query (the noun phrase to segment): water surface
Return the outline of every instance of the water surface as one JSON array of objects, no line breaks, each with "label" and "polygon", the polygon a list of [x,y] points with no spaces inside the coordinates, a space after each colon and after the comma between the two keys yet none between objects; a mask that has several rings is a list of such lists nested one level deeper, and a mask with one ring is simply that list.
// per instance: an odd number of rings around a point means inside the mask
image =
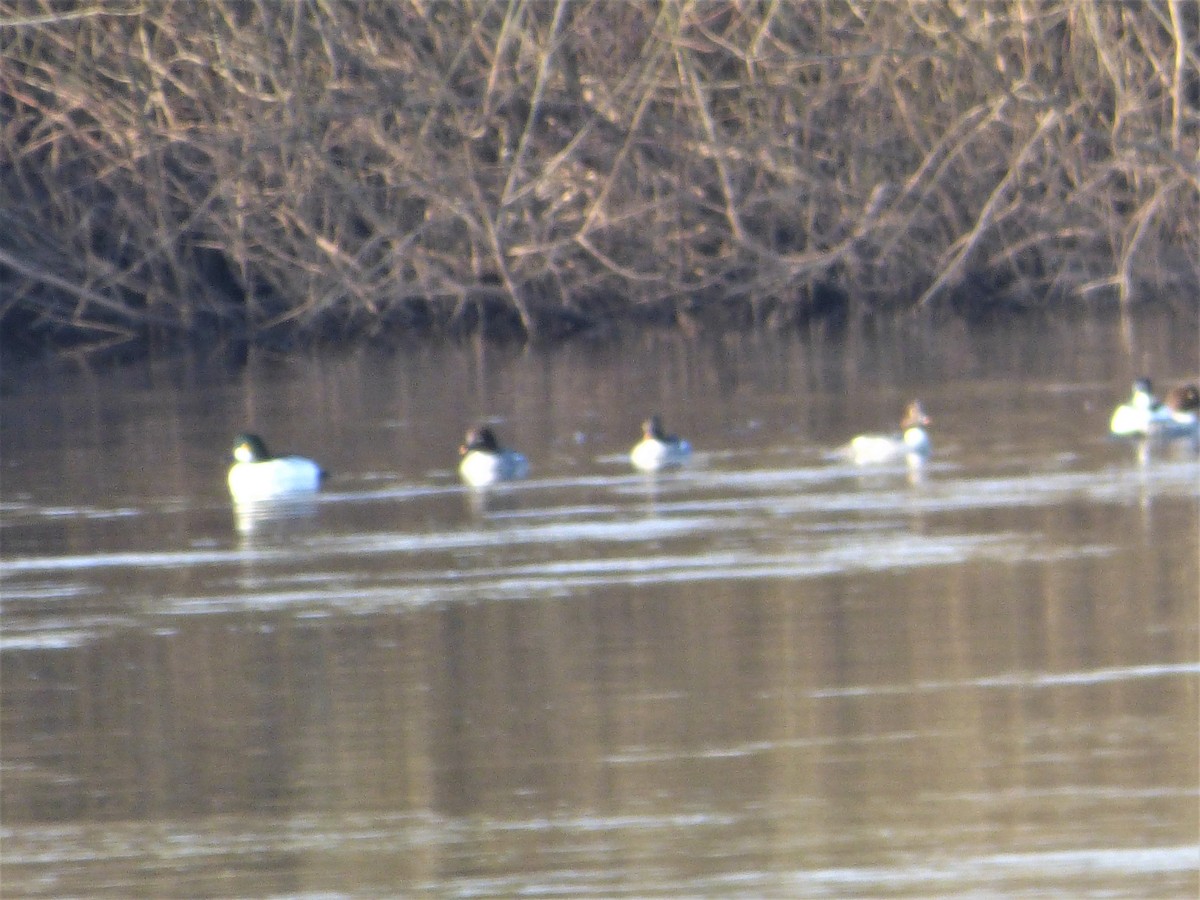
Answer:
[{"label": "water surface", "polygon": [[[2,887],[6,896],[852,896],[1185,897],[1200,891],[1198,756],[1200,461],[1189,446],[1140,448],[1105,436],[1106,417],[1150,359],[1160,384],[1197,376],[1195,330],[1147,323],[1130,354],[1112,327],[1061,325],[852,331],[834,338],[648,336],[619,345],[526,352],[451,346],[387,355],[366,351],[300,359],[178,360],[98,371],[72,366],[6,367],[0,417]],[[233,510],[222,482],[229,440],[251,426],[277,449],[315,456],[333,473],[319,497],[283,508]],[[917,471],[902,464],[865,473],[830,455],[855,432],[888,428],[915,395],[933,415],[934,457]],[[485,418],[532,459],[531,479],[482,494],[454,479],[455,449],[467,424]],[[655,479],[633,474],[625,456],[648,412],[659,411],[698,448],[693,466]]]}]

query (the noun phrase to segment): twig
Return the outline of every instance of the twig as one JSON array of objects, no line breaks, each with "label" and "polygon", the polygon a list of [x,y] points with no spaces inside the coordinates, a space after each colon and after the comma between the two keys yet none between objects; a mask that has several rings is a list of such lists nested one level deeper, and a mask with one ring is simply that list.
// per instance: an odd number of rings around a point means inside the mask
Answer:
[{"label": "twig", "polygon": [[1043,113],[1035,130],[1012,163],[985,203],[959,250],[917,302],[919,308],[926,308],[940,289],[961,274],[967,258],[986,233],[996,210],[1006,197],[1010,186],[1015,182],[1026,162],[1033,154],[1043,134],[1060,120],[1058,110],[1050,110]]}]

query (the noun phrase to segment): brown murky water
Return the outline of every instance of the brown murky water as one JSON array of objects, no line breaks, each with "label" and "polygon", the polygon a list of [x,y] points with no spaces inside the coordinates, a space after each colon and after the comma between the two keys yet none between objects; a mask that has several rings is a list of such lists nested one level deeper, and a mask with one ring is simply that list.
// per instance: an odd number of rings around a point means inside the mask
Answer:
[{"label": "brown murky water", "polygon": [[[518,354],[460,347],[224,366],[174,362],[102,372],[6,367],[0,413],[2,895],[7,896],[246,896],[1191,897],[1200,889],[1200,812],[1198,762],[1200,460],[1190,447],[1139,449],[1105,436],[1108,413],[1143,369],[1166,385],[1200,369],[1194,328],[1144,323],[1131,356],[1108,326],[1063,325],[849,334],[836,340],[642,338],[625,346]],[[224,493],[224,459],[232,433],[252,424],[278,448],[316,456],[334,475],[315,503],[238,516]],[[888,427],[912,395],[933,414],[934,457],[918,474],[900,466],[865,474],[828,454],[855,432]],[[464,425],[484,415],[533,462],[529,481],[481,496],[458,487],[452,466]],[[651,409],[691,438],[698,451],[689,469],[652,480],[632,474],[624,456]]]}]

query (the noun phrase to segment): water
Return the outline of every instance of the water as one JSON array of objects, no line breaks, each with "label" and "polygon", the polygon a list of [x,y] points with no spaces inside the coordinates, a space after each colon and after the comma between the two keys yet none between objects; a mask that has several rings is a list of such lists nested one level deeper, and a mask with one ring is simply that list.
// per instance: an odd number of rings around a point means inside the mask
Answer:
[{"label": "water", "polygon": [[[1107,415],[1145,365],[1163,385],[1197,375],[1195,329],[1144,324],[1133,364],[1113,328],[1067,324],[849,334],[839,339],[643,337],[621,346],[522,352],[441,346],[389,356],[364,351],[296,360],[174,361],[99,372],[67,365],[5,369],[0,424],[2,886],[5,896],[243,896],[1186,897],[1200,890],[1198,759],[1200,461],[1186,446],[1148,452],[1104,436]],[[278,450],[314,455],[334,474],[314,503],[237,513],[226,498],[223,461],[234,432],[252,425]],[[918,473],[899,465],[865,475],[828,454],[855,432],[887,427],[913,395],[933,414],[934,458]],[[466,425],[485,416],[532,460],[530,480],[481,495],[456,484],[453,455]],[[692,467],[657,479],[633,475],[625,456],[646,413],[657,410],[698,448]]]}]

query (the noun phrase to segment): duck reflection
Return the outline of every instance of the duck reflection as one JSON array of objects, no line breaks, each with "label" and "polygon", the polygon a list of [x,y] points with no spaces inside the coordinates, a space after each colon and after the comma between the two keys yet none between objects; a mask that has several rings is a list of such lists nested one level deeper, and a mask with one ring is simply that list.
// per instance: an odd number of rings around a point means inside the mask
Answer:
[{"label": "duck reflection", "polygon": [[927,483],[928,467],[924,460],[909,459],[906,463],[872,467],[856,467],[853,473],[853,482],[862,490],[870,490],[891,489],[901,479],[913,488]]},{"label": "duck reflection", "polygon": [[234,523],[237,533],[244,539],[262,540],[287,536],[305,530],[315,518],[318,506],[315,495],[308,494],[256,500],[242,500],[233,502]]},{"label": "duck reflection", "polygon": [[466,486],[464,493],[468,514],[475,519],[482,519],[492,514],[506,512],[518,508],[518,502],[514,492],[509,486],[502,484],[479,486]]},{"label": "duck reflection", "polygon": [[1200,457],[1200,434],[1193,436],[1177,437],[1171,438],[1159,436],[1140,437],[1134,441],[1134,460],[1139,467],[1145,467],[1153,464],[1157,460],[1185,460]]}]

